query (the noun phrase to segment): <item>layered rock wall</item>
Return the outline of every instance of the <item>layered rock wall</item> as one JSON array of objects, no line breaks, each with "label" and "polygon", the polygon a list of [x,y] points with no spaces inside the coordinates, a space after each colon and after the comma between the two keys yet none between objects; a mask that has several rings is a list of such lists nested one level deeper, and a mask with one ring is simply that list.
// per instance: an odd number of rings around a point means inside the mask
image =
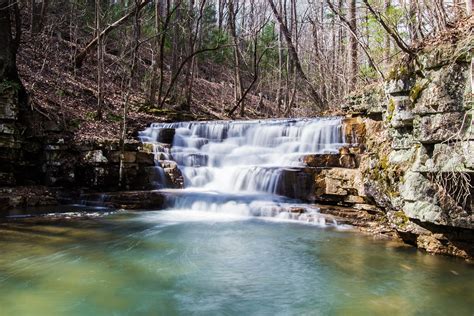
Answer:
[{"label": "layered rock wall", "polygon": [[360,158],[360,169],[365,195],[384,212],[389,223],[405,241],[431,252],[454,255],[468,258],[474,255],[474,230],[473,200],[474,168],[473,106],[470,79],[470,67],[472,44],[468,48],[455,45],[438,46],[424,51],[418,55],[418,60],[395,67],[383,89],[373,89],[369,92],[352,97],[343,109],[363,122],[366,130],[365,151]]}]

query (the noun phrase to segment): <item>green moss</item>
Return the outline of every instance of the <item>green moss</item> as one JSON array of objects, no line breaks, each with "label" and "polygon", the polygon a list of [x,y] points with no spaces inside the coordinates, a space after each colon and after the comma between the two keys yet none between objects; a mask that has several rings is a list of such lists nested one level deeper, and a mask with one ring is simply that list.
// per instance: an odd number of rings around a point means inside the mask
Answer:
[{"label": "green moss", "polygon": [[123,120],[123,117],[121,115],[117,115],[113,113],[109,113],[108,115],[107,113],[107,120],[110,121],[115,122],[119,122]]},{"label": "green moss", "polygon": [[87,121],[91,121],[95,120],[96,116],[96,112],[94,111],[90,111],[85,114],[85,118]]},{"label": "green moss", "polygon": [[389,164],[388,157],[386,156],[382,156],[380,159],[380,165],[383,170],[387,170],[389,168]]},{"label": "green moss", "polygon": [[408,224],[409,223],[409,219],[403,211],[398,211],[394,213],[395,224],[401,228],[405,228]]},{"label": "green moss", "polygon": [[395,102],[393,98],[390,98],[387,108],[387,114],[386,119],[389,123],[393,118],[393,116],[395,109]]},{"label": "green moss", "polygon": [[144,143],[143,146],[143,151],[148,153],[152,153],[154,152],[154,148],[153,144],[148,143]]},{"label": "green moss", "polygon": [[395,67],[391,68],[388,74],[387,79],[390,80],[395,80],[405,78],[410,75],[410,73],[409,69],[405,66],[401,66],[399,67]]},{"label": "green moss", "polygon": [[420,82],[416,82],[410,91],[409,96],[412,103],[415,103],[419,98],[422,92],[427,86],[429,82],[429,81],[424,79]]},{"label": "green moss", "polygon": [[74,129],[75,129],[79,128],[81,124],[81,120],[76,118],[75,119],[71,119],[69,122],[70,126]]},{"label": "green moss", "polygon": [[8,90],[12,90],[16,92],[19,91],[20,87],[20,84],[16,82],[8,80],[4,80],[0,82],[0,94],[1,94]]},{"label": "green moss", "polygon": [[57,88],[59,89],[56,89],[55,93],[58,97],[62,97],[65,96],[65,91],[61,89]]}]

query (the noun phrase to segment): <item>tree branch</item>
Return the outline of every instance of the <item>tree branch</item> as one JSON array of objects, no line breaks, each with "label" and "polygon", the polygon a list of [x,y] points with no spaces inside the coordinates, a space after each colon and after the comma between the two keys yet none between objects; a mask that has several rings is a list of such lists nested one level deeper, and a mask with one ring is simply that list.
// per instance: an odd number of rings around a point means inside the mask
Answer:
[{"label": "tree branch", "polygon": [[109,25],[98,35],[88,43],[84,49],[80,52],[76,54],[75,59],[75,66],[80,69],[88,53],[96,46],[99,39],[109,33],[114,29],[119,26],[125,23],[130,17],[134,16],[136,10],[140,11],[143,8],[152,0],[144,0],[125,15],[116,21]]}]

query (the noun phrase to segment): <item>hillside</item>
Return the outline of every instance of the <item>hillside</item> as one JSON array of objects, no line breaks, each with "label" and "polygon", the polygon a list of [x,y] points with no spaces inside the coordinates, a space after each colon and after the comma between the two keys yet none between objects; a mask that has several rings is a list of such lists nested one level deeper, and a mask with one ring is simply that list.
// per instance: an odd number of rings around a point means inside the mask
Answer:
[{"label": "hillside", "polygon": [[[28,94],[28,104],[31,109],[39,113],[49,120],[53,120],[65,127],[74,127],[76,139],[89,139],[100,138],[111,139],[118,138],[120,134],[126,84],[127,71],[121,66],[119,58],[111,54],[105,54],[105,91],[103,108],[104,112],[103,120],[94,119],[97,108],[96,90],[97,86],[96,61],[93,55],[89,57],[81,68],[74,68],[72,60],[77,48],[75,44],[54,35],[40,34],[33,36],[25,29],[18,55],[18,67],[20,76]],[[209,78],[220,77],[220,81],[215,80],[211,81],[198,77],[194,85],[193,104],[189,113],[175,110],[173,105],[167,105],[162,109],[145,103],[144,89],[139,84],[139,77],[144,75],[144,66],[140,67],[134,83],[131,98],[131,105],[128,112],[128,134],[131,136],[152,122],[187,120],[202,120],[229,119],[226,112],[231,106],[233,89],[230,79],[225,81],[226,77],[230,77],[221,66],[208,67],[206,75]],[[271,101],[263,100],[263,105],[259,106],[260,97],[249,93],[246,99],[247,112],[244,118],[268,117],[271,113]]]}]

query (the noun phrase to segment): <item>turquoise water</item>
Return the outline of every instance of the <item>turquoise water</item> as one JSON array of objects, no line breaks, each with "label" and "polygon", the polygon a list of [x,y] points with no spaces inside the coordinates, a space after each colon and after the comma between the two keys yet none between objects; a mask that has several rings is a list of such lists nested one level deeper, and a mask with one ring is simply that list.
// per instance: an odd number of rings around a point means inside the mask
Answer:
[{"label": "turquoise water", "polygon": [[0,315],[372,315],[472,315],[474,311],[474,267],[459,260],[424,254],[414,249],[376,240],[353,232],[289,222],[284,222],[181,211],[120,213],[96,219],[78,220],[38,221],[33,225],[19,221],[0,224]]}]

